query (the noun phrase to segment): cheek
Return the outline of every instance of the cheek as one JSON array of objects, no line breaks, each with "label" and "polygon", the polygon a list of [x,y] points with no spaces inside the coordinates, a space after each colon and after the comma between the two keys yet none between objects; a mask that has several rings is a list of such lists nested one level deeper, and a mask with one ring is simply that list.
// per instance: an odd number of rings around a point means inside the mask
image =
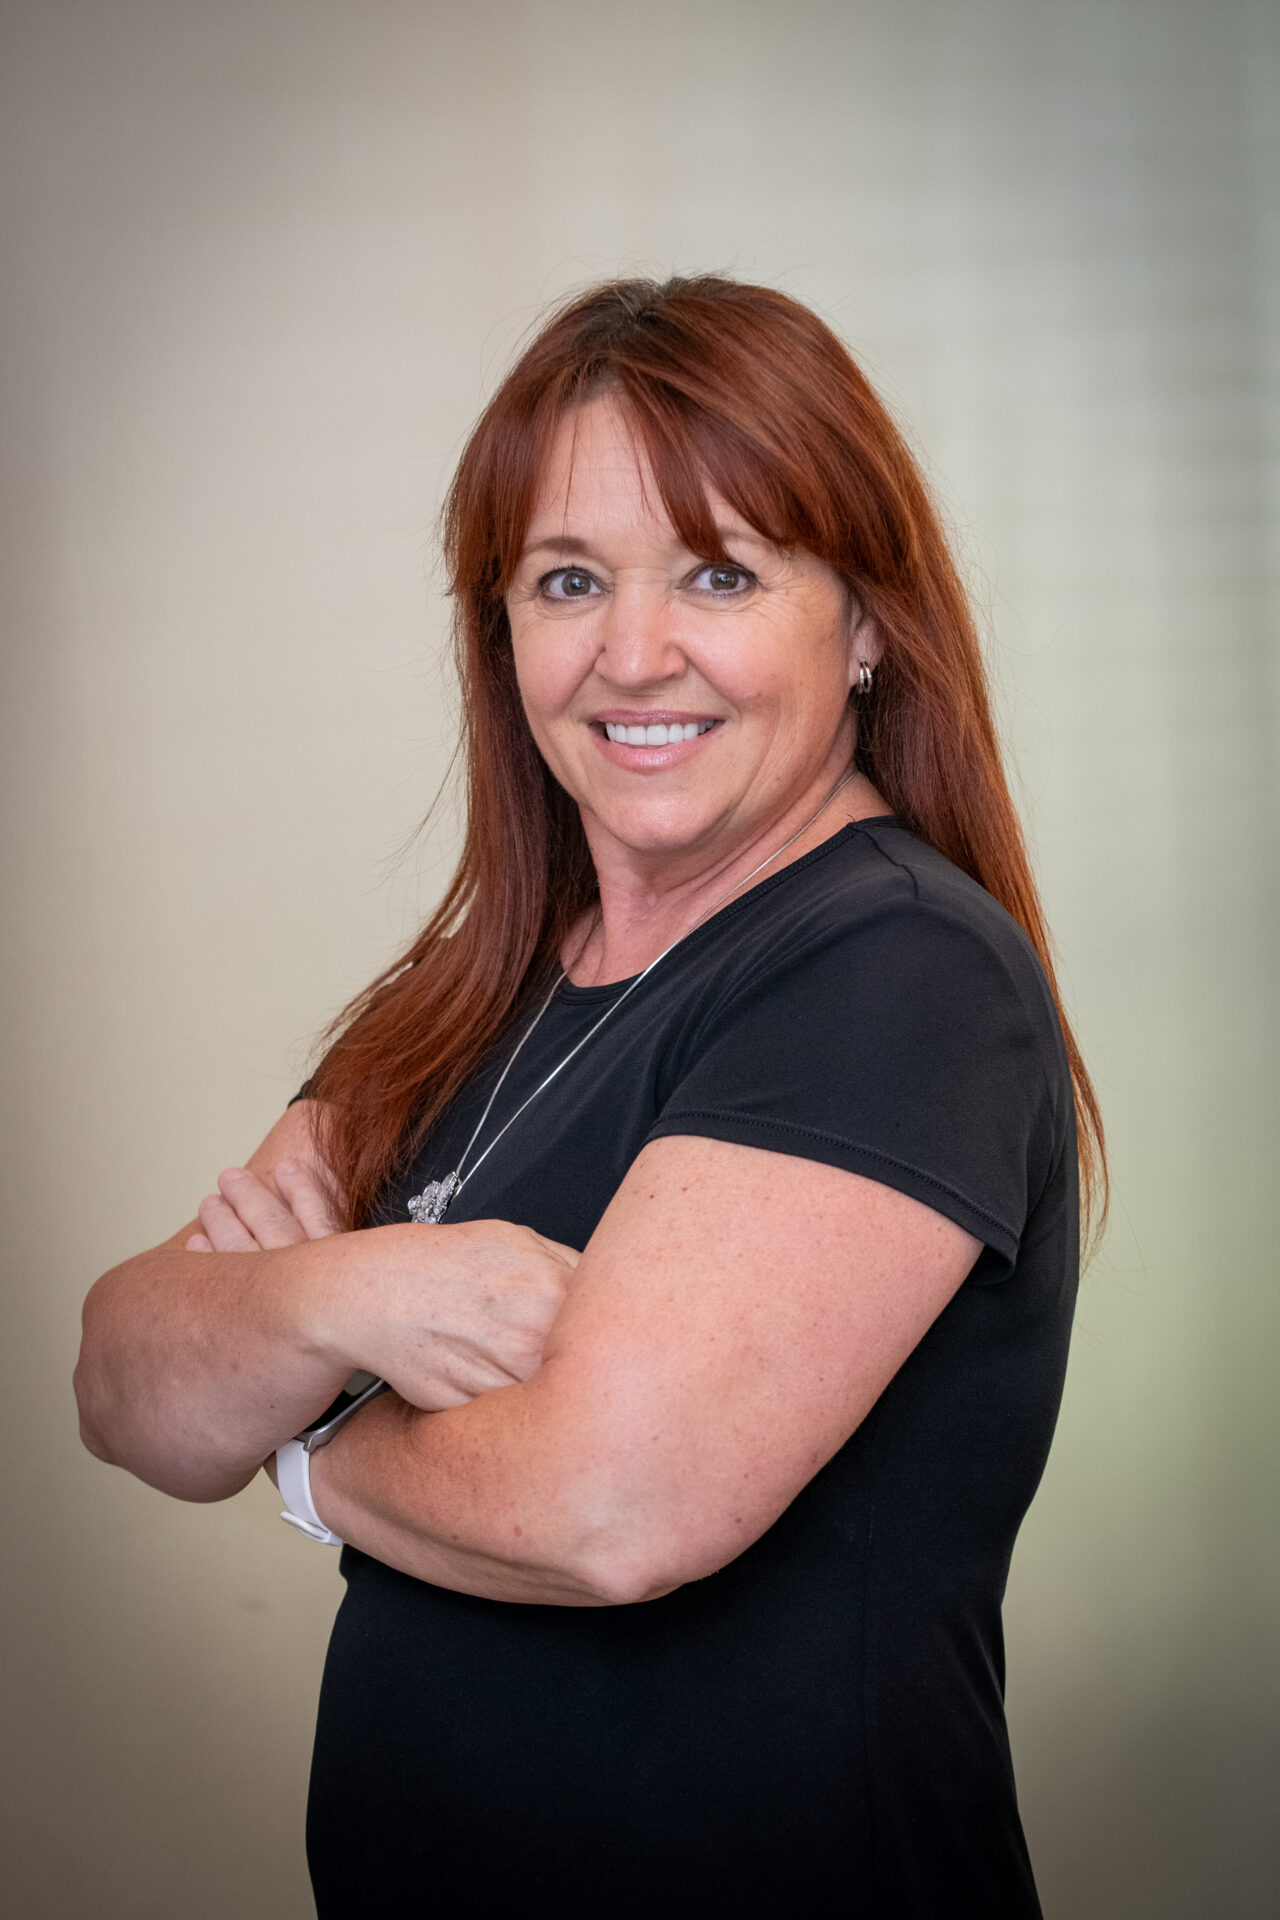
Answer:
[{"label": "cheek", "polygon": [[566,634],[541,630],[538,622],[523,622],[511,620],[513,658],[517,683],[527,718],[536,736],[545,736],[565,714],[582,678],[577,656],[578,650]]},{"label": "cheek", "polygon": [[554,663],[554,657],[548,646],[540,645],[535,623],[509,614],[512,652],[517,685],[526,708],[532,711],[540,711],[546,706],[554,674],[550,671]]},{"label": "cheek", "polygon": [[781,726],[804,730],[837,714],[848,699],[847,660],[836,635],[815,641],[812,635],[791,633],[777,646],[725,659],[719,684],[742,713],[752,714]]},{"label": "cheek", "polygon": [[802,649],[797,649],[794,682],[797,701],[807,712],[826,717],[837,715],[847,703],[851,686],[849,674],[850,654],[848,638],[842,626],[832,624],[819,629],[819,638],[810,637]]}]

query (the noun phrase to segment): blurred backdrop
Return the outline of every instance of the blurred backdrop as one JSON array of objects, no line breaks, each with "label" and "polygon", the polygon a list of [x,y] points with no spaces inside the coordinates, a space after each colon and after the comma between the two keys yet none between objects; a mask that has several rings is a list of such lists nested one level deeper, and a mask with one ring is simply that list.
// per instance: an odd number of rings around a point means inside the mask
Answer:
[{"label": "blurred backdrop", "polygon": [[1277,243],[1280,10],[1263,0],[650,0],[641,8],[549,0],[4,0],[4,562],[8,1004],[4,1448],[7,1671],[4,1912],[66,1920],[300,1920],[310,1910],[300,1835],[314,1697],[339,1582],[336,1561],[279,1525],[265,1485],[215,1509],[178,1506],[80,1452],[69,1385],[82,1294],[99,1271],[187,1219],[221,1167],[246,1155],[296,1086],[320,1024],[386,960],[441,888],[456,840],[452,814],[406,850],[443,773],[454,726],[433,518],[470,421],[544,304],[603,274],[720,268],[813,302],[851,345],[925,453],[987,623],[1005,728],[1076,1015],[1110,1124],[1116,1191],[1112,1231],[1084,1289],[1058,1445],[1016,1556],[1008,1607],[1011,1718],[1026,1822],[1049,1920],[1234,1920],[1274,1913],[1278,1720],[1275,1360],[1277,1356]]}]

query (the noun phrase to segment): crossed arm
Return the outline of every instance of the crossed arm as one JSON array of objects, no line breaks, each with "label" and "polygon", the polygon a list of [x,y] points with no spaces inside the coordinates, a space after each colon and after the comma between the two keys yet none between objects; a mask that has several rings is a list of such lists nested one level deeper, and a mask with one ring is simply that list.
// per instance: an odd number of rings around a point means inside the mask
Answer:
[{"label": "crossed arm", "polygon": [[[270,1195],[294,1196],[300,1239],[290,1246],[214,1254],[186,1249],[198,1226],[100,1282],[87,1307],[82,1412],[93,1450],[188,1498],[217,1498],[242,1486],[267,1454],[325,1406],[354,1366],[369,1366],[398,1389],[365,1408],[312,1463],[316,1508],[341,1537],[417,1578],[500,1600],[576,1605],[638,1602],[715,1571],[759,1537],[859,1423],[970,1269],[980,1243],[932,1209],[875,1182],[819,1163],[700,1137],[659,1139],[638,1156],[581,1257],[502,1222],[394,1227],[303,1241],[306,1179],[283,1163],[305,1156],[301,1119],[286,1119],[249,1166]],[[135,1413],[128,1418],[114,1369],[130,1373]],[[505,1286],[508,1311],[494,1316],[483,1302]],[[232,1190],[233,1214],[249,1207],[250,1189]],[[126,1363],[131,1328],[144,1350]]]}]

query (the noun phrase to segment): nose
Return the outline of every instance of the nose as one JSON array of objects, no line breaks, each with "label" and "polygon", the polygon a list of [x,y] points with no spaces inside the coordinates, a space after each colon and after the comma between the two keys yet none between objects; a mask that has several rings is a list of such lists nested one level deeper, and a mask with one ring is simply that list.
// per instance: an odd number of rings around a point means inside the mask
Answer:
[{"label": "nose", "polygon": [[596,663],[596,673],[613,684],[633,690],[679,678],[688,665],[677,635],[677,610],[673,607],[664,583],[642,581],[618,582],[604,611],[598,630],[600,649]]}]

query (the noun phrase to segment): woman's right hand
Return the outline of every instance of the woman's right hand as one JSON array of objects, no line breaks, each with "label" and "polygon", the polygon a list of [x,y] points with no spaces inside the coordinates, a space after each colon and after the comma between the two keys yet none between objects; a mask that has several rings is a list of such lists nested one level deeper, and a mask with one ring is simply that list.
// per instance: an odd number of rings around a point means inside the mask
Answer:
[{"label": "woman's right hand", "polygon": [[528,1379],[541,1364],[545,1341],[580,1257],[578,1252],[522,1226],[497,1219],[431,1226],[405,1223],[334,1236],[322,1250],[328,1278],[318,1310],[317,1338],[352,1366],[382,1376],[403,1399],[428,1412],[461,1405],[486,1391]]},{"label": "woman's right hand", "polygon": [[[180,1499],[220,1500],[247,1484],[265,1458],[328,1405],[352,1371],[365,1370],[387,1379],[403,1398],[426,1411],[457,1406],[490,1389],[524,1380],[535,1372],[579,1254],[522,1227],[495,1220],[427,1227],[411,1223],[350,1233],[302,1193],[308,1179],[324,1187],[306,1102],[292,1105],[245,1167],[221,1184],[221,1200],[236,1192],[237,1207],[210,1209],[163,1244],[132,1257],[102,1276],[87,1297],[76,1386],[83,1440],[92,1452]],[[295,1161],[307,1177],[294,1186],[284,1162]]]}]

